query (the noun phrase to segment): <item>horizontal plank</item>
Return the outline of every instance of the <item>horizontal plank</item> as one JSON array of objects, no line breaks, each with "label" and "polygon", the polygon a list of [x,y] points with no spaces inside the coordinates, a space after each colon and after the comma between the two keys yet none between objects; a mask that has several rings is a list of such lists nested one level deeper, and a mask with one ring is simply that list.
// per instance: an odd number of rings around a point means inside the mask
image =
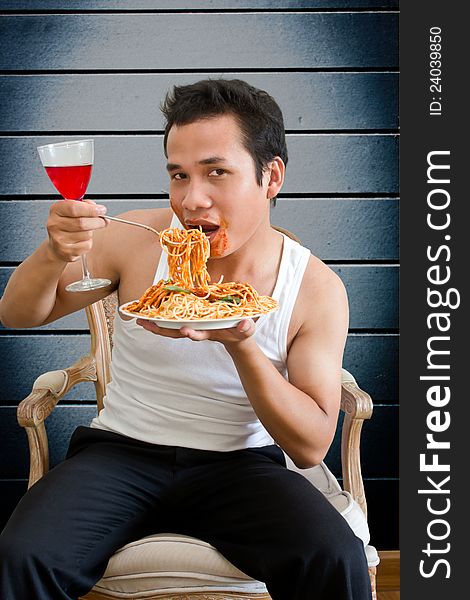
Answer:
[{"label": "horizontal plank", "polygon": [[[364,422],[361,437],[361,464],[363,477],[398,477],[398,405],[380,405],[374,407],[372,418]],[[336,477],[341,477],[341,426],[344,414],[340,413],[339,421],[332,444],[324,461]]]},{"label": "horizontal plank", "polygon": [[[379,550],[395,549],[399,547],[398,530],[398,503],[399,481],[395,479],[364,479],[368,509],[368,519],[371,536],[371,543]],[[10,480],[0,479],[0,531],[6,523],[15,506],[27,490],[27,480]]]},{"label": "horizontal plank", "polygon": [[[361,439],[362,467],[363,477],[395,477],[398,473],[397,448],[398,444],[398,406],[376,406],[372,420],[364,425]],[[16,421],[16,408],[11,406],[0,407],[0,434],[8,453],[8,460],[3,460],[0,469],[0,478],[20,478],[27,477],[29,470],[29,454],[26,434]],[[64,458],[70,438],[75,428],[80,425],[88,426],[96,414],[96,408],[92,406],[58,405],[46,422],[50,446],[50,463],[52,467]],[[341,477],[340,448],[340,427],[325,461],[336,477]]]},{"label": "horizontal plank", "polygon": [[[64,368],[89,352],[89,336],[85,334],[61,334],[41,335],[29,333],[25,335],[0,335],[0,380],[2,384],[0,391],[0,402],[7,404],[16,403],[29,394],[34,380],[41,374],[46,371]],[[397,356],[398,336],[391,334],[349,334],[346,346],[344,361],[344,367],[354,374],[360,386],[372,395],[375,403],[393,403],[397,396]],[[76,401],[91,401],[95,398],[93,383],[81,383],[69,392],[66,399]]]},{"label": "horizontal plank", "polygon": [[369,479],[365,478],[364,483],[368,509],[368,520],[371,537],[371,543],[379,550],[393,550],[399,548],[399,479]]},{"label": "horizontal plank", "polygon": [[[164,120],[155,98],[164,98],[166,92],[175,85],[184,85],[215,76],[208,73],[192,74],[48,75],[0,76],[0,95],[3,99],[3,107],[0,116],[0,131],[47,132],[83,131],[132,132],[164,130]],[[286,130],[328,130],[395,129],[397,125],[398,103],[398,73],[246,73],[240,72],[222,76],[226,79],[242,79],[260,89],[268,91],[276,100],[283,111]]]},{"label": "horizontal plank", "polygon": [[329,68],[384,67],[395,68],[397,64],[397,15],[392,13],[328,13],[323,13],[179,14],[94,14],[22,16],[4,16],[0,23],[0,70],[121,70],[148,69],[155,70],[230,69]]},{"label": "horizontal plank", "polygon": [[[88,326],[85,311],[81,310],[74,313],[45,326],[29,330],[32,331],[53,331],[76,330],[88,331]],[[0,298],[3,294],[7,283],[14,270],[14,267],[0,267]],[[6,329],[0,322],[0,331]],[[10,329],[11,332],[18,331]]]},{"label": "horizontal plank", "polygon": [[374,403],[393,403],[398,397],[398,348],[399,336],[394,334],[359,334],[349,334],[346,344],[344,356],[343,366],[354,375],[360,387],[370,394]]},{"label": "horizontal plank", "polygon": [[398,258],[398,199],[344,199],[300,198],[280,200],[271,212],[273,224],[284,227],[297,234],[303,244],[310,249],[313,254],[324,260],[394,260]]},{"label": "horizontal plank", "polygon": [[[304,245],[315,255],[324,260],[394,260],[398,258],[398,201],[394,199],[336,199],[305,198],[292,200],[284,199],[278,201],[276,207],[271,210],[273,224],[284,227],[298,235]],[[16,201],[0,201],[0,221],[3,225],[3,234],[0,238],[0,261],[19,262],[28,257],[46,237],[45,225],[51,202],[46,200]],[[105,201],[99,201],[107,206],[109,216],[117,215],[132,209],[142,209],[169,206],[166,200]]]},{"label": "horizontal plank", "polygon": [[[79,425],[88,426],[96,414],[96,406],[78,406],[58,405],[46,421],[46,429],[48,434],[50,454],[50,469],[64,459],[72,433]],[[21,478],[28,477],[29,471],[29,451],[26,433],[18,424],[16,418],[16,408],[11,407],[0,407],[0,414],[3,418],[0,422],[0,429],[5,436],[3,437],[5,448],[14,449],[8,461],[2,461],[0,468],[0,478]]]},{"label": "horizontal plank", "polygon": [[49,0],[2,0],[1,11],[11,10],[51,10],[67,11],[80,10],[102,10],[106,11],[123,10],[139,11],[144,10],[180,10],[184,11],[202,9],[208,10],[274,9],[315,9],[392,8],[398,8],[398,0],[183,0]]},{"label": "horizontal plank", "polygon": [[366,265],[345,265],[339,266],[331,265],[332,270],[336,272],[343,281],[348,295],[350,314],[350,321],[349,325],[351,329],[393,329],[398,327],[398,304],[399,266],[383,265],[374,266]]},{"label": "horizontal plank", "polygon": [[[90,339],[88,334],[62,335],[53,335],[47,336],[30,334],[32,335],[0,335],[0,380],[2,384],[0,391],[0,403],[17,403],[31,392],[32,386],[36,378],[44,372],[64,368],[69,366],[90,351]],[[90,401],[96,399],[93,382],[85,382],[77,385],[66,395],[65,400]]]},{"label": "horizontal plank", "polygon": [[[330,193],[335,194],[377,194],[398,193],[398,137],[394,135],[291,134],[287,136],[289,159],[284,186],[282,192],[288,194]],[[95,136],[95,163],[87,194],[158,194],[168,190],[168,177],[165,167],[161,135],[139,136]],[[47,137],[24,136],[18,137],[0,137],[0,158],[3,174],[0,184],[0,195],[49,194],[56,193],[41,165],[36,148],[40,145],[70,139],[80,139],[80,136],[63,136]]]},{"label": "horizontal plank", "polygon": [[[389,329],[398,327],[398,267],[387,265],[372,266],[368,265],[346,265],[336,266],[332,265],[332,269],[340,276],[344,283],[348,294],[350,309],[350,328],[355,329],[363,328],[372,329]],[[38,329],[56,331],[71,329],[76,330],[87,330],[88,326],[85,314],[83,310]],[[2,294],[6,284],[14,269],[13,267],[0,267],[0,297]],[[4,328],[0,324],[0,330]]]}]

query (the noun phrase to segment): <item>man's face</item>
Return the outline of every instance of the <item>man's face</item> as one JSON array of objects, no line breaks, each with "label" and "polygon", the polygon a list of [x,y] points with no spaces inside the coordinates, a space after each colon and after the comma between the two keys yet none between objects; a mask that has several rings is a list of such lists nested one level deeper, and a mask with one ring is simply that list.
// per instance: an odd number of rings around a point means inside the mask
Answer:
[{"label": "man's face", "polygon": [[233,115],[223,115],[197,121],[187,125],[172,127],[167,138],[168,170],[170,177],[170,204],[185,228],[201,225],[210,241],[212,258],[227,256],[240,248],[255,232],[269,210],[269,200],[267,196],[267,175],[263,179],[263,185],[259,186],[256,181],[254,161],[242,144],[239,126]]}]

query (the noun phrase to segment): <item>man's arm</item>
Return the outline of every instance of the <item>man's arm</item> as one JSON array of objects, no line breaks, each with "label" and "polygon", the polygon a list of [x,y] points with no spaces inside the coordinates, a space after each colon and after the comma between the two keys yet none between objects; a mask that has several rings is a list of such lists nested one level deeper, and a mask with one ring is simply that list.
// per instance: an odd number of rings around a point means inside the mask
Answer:
[{"label": "man's arm", "polygon": [[282,377],[251,337],[239,344],[231,344],[226,347],[233,359],[245,390],[259,419],[274,439],[285,451],[299,468],[307,468],[320,463],[324,458],[332,442],[336,428],[341,396],[341,369],[348,324],[348,310],[346,292],[338,277],[331,272],[311,287],[311,295],[304,288],[302,296],[311,300],[306,317],[292,343],[288,355],[289,382]]},{"label": "man's arm", "polygon": [[[79,202],[71,201],[61,201],[52,205],[47,223],[48,239],[40,245],[38,249],[17,268],[11,277],[0,301],[0,320],[5,326],[18,328],[27,327],[37,327],[80,309],[108,295],[116,285],[117,275],[115,270],[104,252],[104,245],[106,222],[98,216],[105,213],[105,209],[90,201]],[[112,285],[102,289],[89,292],[72,294],[65,291],[65,285],[82,278],[80,255],[88,253],[91,271],[112,280]],[[99,262],[95,259],[99,255]]]}]

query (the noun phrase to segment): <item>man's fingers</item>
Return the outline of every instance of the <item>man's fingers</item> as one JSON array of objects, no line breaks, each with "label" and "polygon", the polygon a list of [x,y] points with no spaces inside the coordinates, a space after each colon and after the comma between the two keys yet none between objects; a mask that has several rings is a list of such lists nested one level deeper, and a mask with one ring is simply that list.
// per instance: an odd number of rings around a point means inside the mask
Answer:
[{"label": "man's fingers", "polygon": [[188,327],[182,327],[179,332],[185,337],[190,339],[194,341],[200,341],[205,340],[210,338],[210,332],[206,330],[195,330]]},{"label": "man's fingers", "polygon": [[74,217],[70,218],[66,217],[62,217],[60,223],[60,228],[62,231],[71,233],[83,231],[91,231],[107,227],[109,222],[104,219],[96,217]]},{"label": "man's fingers", "polygon": [[99,204],[92,200],[84,200],[83,199],[82,204],[87,204],[91,206],[96,212],[99,216],[103,216],[105,215],[107,211],[107,207],[104,205]]},{"label": "man's fingers", "polygon": [[80,217],[97,217],[101,215],[105,215],[107,210],[105,206],[97,204],[91,201],[62,200],[55,203],[51,208],[51,212],[55,212],[58,216],[79,218]]},{"label": "man's fingers", "polygon": [[238,324],[236,328],[239,332],[244,334],[247,336],[252,335],[255,329],[255,324],[253,320],[251,319],[244,319]]}]

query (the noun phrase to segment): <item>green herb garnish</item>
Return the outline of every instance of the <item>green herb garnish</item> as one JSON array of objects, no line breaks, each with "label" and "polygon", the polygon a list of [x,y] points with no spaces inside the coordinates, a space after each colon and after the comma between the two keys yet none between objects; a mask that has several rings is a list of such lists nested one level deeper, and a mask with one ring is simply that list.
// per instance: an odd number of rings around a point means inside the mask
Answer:
[{"label": "green herb garnish", "polygon": [[229,295],[217,301],[222,302],[226,302],[236,304],[240,304],[241,302],[241,298],[230,295]]},{"label": "green herb garnish", "polygon": [[164,286],[164,288],[165,290],[170,291],[186,293],[192,293],[191,291],[180,287],[176,285],[168,285]]}]

